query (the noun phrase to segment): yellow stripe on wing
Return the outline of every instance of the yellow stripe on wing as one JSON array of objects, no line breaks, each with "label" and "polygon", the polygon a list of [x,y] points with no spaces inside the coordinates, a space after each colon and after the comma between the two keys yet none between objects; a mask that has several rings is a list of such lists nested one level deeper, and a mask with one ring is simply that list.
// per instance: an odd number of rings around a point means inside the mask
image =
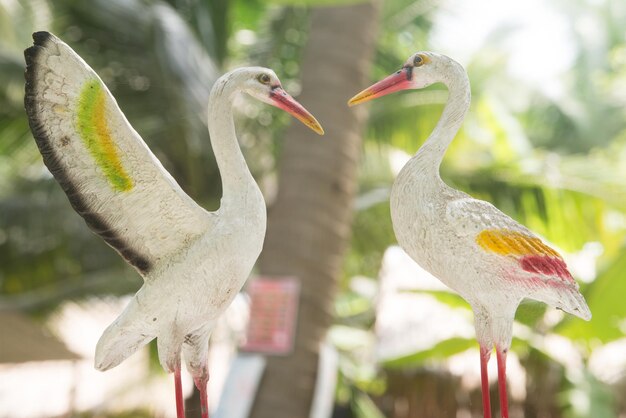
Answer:
[{"label": "yellow stripe on wing", "polygon": [[118,153],[118,149],[111,135],[107,124],[106,113],[106,95],[99,80],[94,79],[86,82],[79,97],[77,117],[77,123],[79,134],[96,163],[102,170],[108,181],[115,190],[122,191],[132,190],[133,182],[123,167]]},{"label": "yellow stripe on wing", "polygon": [[507,230],[491,229],[483,231],[477,235],[476,240],[477,244],[486,251],[493,252],[502,255],[524,256],[531,255],[543,255],[553,257],[561,258],[559,254],[551,248],[545,244],[538,238],[529,236],[522,233]]}]

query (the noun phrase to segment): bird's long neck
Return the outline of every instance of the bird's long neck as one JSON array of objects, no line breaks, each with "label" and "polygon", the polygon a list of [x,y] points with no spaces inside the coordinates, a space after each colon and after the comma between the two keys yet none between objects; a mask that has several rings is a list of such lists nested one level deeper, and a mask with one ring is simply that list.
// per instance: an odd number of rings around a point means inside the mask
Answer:
[{"label": "bird's long neck", "polygon": [[228,80],[219,79],[211,92],[208,109],[208,118],[210,138],[213,150],[220,173],[223,193],[221,202],[222,208],[239,205],[242,199],[246,200],[251,189],[257,191],[258,187],[250,172],[242,153],[236,137],[232,109],[232,101],[235,93],[228,85]]},{"label": "bird's long neck", "polygon": [[432,133],[418,151],[414,158],[419,165],[424,174],[432,176],[437,179],[440,179],[439,172],[439,168],[445,152],[457,133],[464,119],[470,104],[471,96],[469,80],[465,71],[459,64],[452,68],[450,75],[443,82],[447,86],[449,91],[448,98],[441,117]]}]

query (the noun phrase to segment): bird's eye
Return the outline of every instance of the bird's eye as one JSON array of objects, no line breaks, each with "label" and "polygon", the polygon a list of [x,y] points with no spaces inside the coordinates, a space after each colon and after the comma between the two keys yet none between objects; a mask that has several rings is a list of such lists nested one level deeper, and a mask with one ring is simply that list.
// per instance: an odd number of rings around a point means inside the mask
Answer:
[{"label": "bird's eye", "polygon": [[419,55],[416,55],[414,59],[414,66],[418,67],[422,65],[424,63],[424,59]]},{"label": "bird's eye", "polygon": [[257,78],[258,81],[263,84],[269,84],[271,80],[269,75],[264,73],[262,74],[260,74]]}]

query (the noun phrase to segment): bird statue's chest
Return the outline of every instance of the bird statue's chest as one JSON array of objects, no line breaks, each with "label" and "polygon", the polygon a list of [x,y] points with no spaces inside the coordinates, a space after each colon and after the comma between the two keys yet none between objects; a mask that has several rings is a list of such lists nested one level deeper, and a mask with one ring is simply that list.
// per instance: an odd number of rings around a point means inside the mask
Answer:
[{"label": "bird statue's chest", "polygon": [[446,207],[449,201],[454,196],[449,196],[446,189],[434,190],[433,185],[416,176],[401,172],[393,186],[390,201],[393,228],[399,244],[420,266],[439,278],[446,275],[447,259],[456,252],[455,247],[458,243],[455,234],[451,231],[446,218]]},{"label": "bird statue's chest", "polygon": [[247,271],[237,273],[240,274],[245,273],[246,277],[260,253],[263,245],[266,228],[266,209],[263,197],[259,190],[256,188],[241,198],[229,202],[223,201],[222,206],[218,212],[218,220],[214,231],[209,238],[213,243],[212,251],[222,260],[241,267],[231,266],[230,270],[237,272],[242,268]]},{"label": "bird statue's chest", "polygon": [[250,211],[246,213],[230,213],[224,219],[220,219],[216,227],[215,236],[219,238],[216,243],[215,252],[224,256],[228,255],[241,263],[249,259],[253,264],[259,255],[263,245],[266,228],[266,215],[265,206],[260,210]]},{"label": "bird statue's chest", "polygon": [[157,281],[166,283],[172,295],[181,293],[180,301],[197,297],[206,299],[206,295],[211,295],[211,302],[218,308],[228,303],[245,283],[262,249],[266,227],[266,211],[263,199],[260,193],[248,195],[244,202],[224,201],[215,215],[213,224],[207,231],[169,260],[158,273]]}]

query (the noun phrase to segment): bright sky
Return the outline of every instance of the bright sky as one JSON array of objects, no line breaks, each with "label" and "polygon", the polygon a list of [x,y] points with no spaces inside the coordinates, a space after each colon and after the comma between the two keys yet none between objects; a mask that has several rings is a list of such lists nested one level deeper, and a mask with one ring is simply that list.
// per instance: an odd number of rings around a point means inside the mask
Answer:
[{"label": "bright sky", "polygon": [[517,78],[541,89],[550,96],[558,96],[562,88],[560,76],[571,67],[575,59],[576,49],[571,30],[571,21],[547,2],[540,0],[508,1],[480,0],[443,0],[437,10],[430,43],[433,50],[440,50],[465,64],[476,51],[485,45],[490,44],[509,52],[508,71]]}]

